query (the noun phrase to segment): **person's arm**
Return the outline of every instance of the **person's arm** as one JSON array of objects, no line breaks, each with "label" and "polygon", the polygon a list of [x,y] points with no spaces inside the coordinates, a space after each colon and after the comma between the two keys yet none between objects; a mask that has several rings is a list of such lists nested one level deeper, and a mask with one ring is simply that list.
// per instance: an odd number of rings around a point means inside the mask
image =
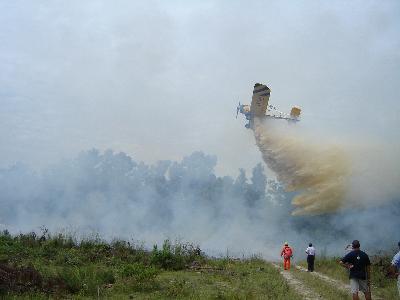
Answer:
[{"label": "person's arm", "polygon": [[340,260],[339,263],[342,267],[349,269],[353,267],[353,265],[347,262],[342,262],[344,261]]},{"label": "person's arm", "polygon": [[353,267],[353,266],[348,260],[348,255],[346,255],[346,256],[342,258],[339,262],[340,265],[345,268],[349,269]]},{"label": "person's arm", "polygon": [[400,274],[397,269],[395,265],[391,264],[393,265],[390,265],[388,274],[392,277],[396,277],[400,275]]},{"label": "person's arm", "polygon": [[371,285],[371,273],[370,269],[371,271],[370,265],[367,265],[366,268],[367,278],[367,282],[369,289]]},{"label": "person's arm", "polygon": [[396,277],[400,275],[399,268],[397,267],[400,263],[400,252],[393,257],[392,263],[391,261],[391,266],[389,268],[389,272],[388,272],[390,276]]}]

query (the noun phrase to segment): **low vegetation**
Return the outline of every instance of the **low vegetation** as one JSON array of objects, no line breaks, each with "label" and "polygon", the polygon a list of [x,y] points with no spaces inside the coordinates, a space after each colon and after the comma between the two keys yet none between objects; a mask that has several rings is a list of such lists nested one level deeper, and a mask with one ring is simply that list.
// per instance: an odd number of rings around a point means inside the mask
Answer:
[{"label": "low vegetation", "polygon": [[[13,299],[138,299],[301,299],[272,265],[257,257],[242,259],[207,257],[196,245],[166,241],[160,246],[155,245],[152,249],[146,249],[140,245],[122,240],[106,241],[96,236],[80,240],[68,235],[51,235],[45,228],[40,235],[34,233],[11,235],[6,231],[0,232],[0,298]],[[382,255],[371,257],[373,294],[383,299],[395,299],[397,295],[396,281],[386,276],[386,271],[390,263],[390,256]],[[306,287],[326,299],[347,298],[348,293],[341,291],[330,283],[319,279],[309,273],[294,269],[289,272]],[[317,257],[315,270],[344,283],[349,283],[346,271],[337,264],[338,258]],[[299,264],[305,267],[305,262]]]},{"label": "low vegetation", "polygon": [[50,234],[44,229],[41,235],[31,233],[12,236],[6,231],[0,233],[0,297],[10,299],[46,299],[50,298],[91,299],[95,298],[120,299],[278,299],[300,299],[271,265],[256,257],[239,261],[228,257],[218,259],[205,256],[198,246],[182,243],[173,243],[167,239],[160,247],[156,246],[150,251],[130,242],[118,240],[107,242],[96,236],[78,241],[72,236]]}]

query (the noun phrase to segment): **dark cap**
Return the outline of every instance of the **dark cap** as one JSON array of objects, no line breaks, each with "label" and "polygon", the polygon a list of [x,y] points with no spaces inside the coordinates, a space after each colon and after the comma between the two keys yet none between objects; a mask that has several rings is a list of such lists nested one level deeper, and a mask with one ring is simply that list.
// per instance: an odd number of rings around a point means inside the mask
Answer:
[{"label": "dark cap", "polygon": [[400,242],[399,240],[398,245],[400,248]]},{"label": "dark cap", "polygon": [[360,248],[360,242],[357,240],[353,240],[352,244],[352,248],[355,249],[356,248]]},{"label": "dark cap", "polygon": [[312,243],[309,243],[309,247],[312,247]]}]

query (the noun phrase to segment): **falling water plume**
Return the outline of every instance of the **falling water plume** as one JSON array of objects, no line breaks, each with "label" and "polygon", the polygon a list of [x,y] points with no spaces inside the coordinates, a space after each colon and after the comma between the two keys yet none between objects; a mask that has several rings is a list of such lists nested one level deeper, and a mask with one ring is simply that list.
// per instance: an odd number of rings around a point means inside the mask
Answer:
[{"label": "falling water plume", "polygon": [[274,128],[269,128],[260,120],[254,120],[254,131],[256,142],[262,154],[263,159],[269,168],[276,173],[279,180],[285,184],[288,191],[297,193],[291,202],[297,208],[293,211],[292,215],[316,214],[320,214],[332,212],[339,210],[342,206],[345,198],[345,179],[349,172],[347,158],[343,150],[337,146],[327,146],[308,143],[293,134],[289,133],[282,134]]}]

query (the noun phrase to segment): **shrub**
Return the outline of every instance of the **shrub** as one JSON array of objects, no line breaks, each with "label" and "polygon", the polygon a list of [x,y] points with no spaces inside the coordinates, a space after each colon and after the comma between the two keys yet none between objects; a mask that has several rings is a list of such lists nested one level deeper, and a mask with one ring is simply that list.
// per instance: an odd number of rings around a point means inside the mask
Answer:
[{"label": "shrub", "polygon": [[174,254],[172,246],[169,240],[164,241],[161,251],[160,249],[159,251],[157,245],[154,245],[151,257],[151,263],[164,269],[173,269],[177,270],[183,268],[184,264],[183,258]]},{"label": "shrub", "polygon": [[72,293],[78,293],[85,295],[96,295],[99,287],[105,284],[114,283],[115,281],[115,277],[113,271],[109,269],[100,269],[95,266],[89,266],[91,267],[86,267],[63,268],[59,273],[59,277],[62,278],[65,283],[68,290]]},{"label": "shrub", "polygon": [[53,259],[56,257],[58,250],[57,248],[51,240],[47,240],[47,241],[43,243],[41,250],[41,256],[47,259]]},{"label": "shrub", "polygon": [[151,263],[164,269],[179,270],[185,268],[187,264],[192,262],[201,257],[201,251],[199,247],[188,244],[184,244],[178,243],[173,246],[169,240],[165,240],[161,250],[158,250],[157,245],[154,245],[153,250],[151,254]]},{"label": "shrub", "polygon": [[177,298],[178,297],[188,296],[189,292],[186,286],[186,281],[183,279],[178,279],[171,281],[167,288],[166,293],[169,297]]},{"label": "shrub", "polygon": [[35,232],[29,232],[31,233],[23,234],[22,233],[17,236],[17,239],[23,246],[28,247],[33,247],[39,244],[39,239],[37,239],[37,236]]},{"label": "shrub", "polygon": [[78,266],[84,264],[79,256],[79,255],[78,251],[74,251],[74,249],[70,249],[72,250],[65,250],[61,251],[57,254],[56,261],[55,261],[57,265]]},{"label": "shrub", "polygon": [[153,266],[144,266],[143,264],[139,263],[136,263],[132,264],[128,264],[123,266],[120,272],[120,275],[125,278],[128,277],[134,277],[137,281],[142,282],[152,280],[156,277],[155,276],[160,272]]}]

